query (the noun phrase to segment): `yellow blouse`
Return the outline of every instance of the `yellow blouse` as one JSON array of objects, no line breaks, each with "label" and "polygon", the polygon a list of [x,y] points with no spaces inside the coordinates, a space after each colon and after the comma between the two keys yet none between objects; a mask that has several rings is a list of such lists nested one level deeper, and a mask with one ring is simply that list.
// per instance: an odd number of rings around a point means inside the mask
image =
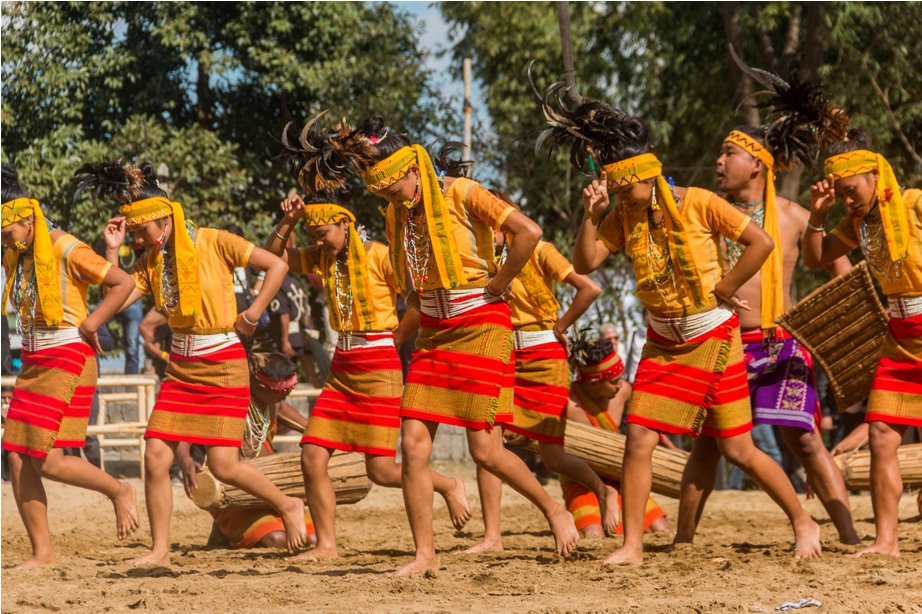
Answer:
[{"label": "yellow blouse", "polygon": [[[711,295],[722,276],[720,240],[722,236],[736,242],[751,219],[714,193],[703,189],[690,187],[680,205],[682,217],[697,270],[704,286],[703,293],[710,296],[710,306],[696,310],[693,297],[686,292],[680,283],[672,283],[680,272],[675,268],[672,277],[658,287],[653,284],[637,288],[636,294],[650,312],[659,317],[677,317],[690,315],[713,308],[717,303],[716,298]],[[598,239],[613,253],[624,247],[627,255],[631,258],[636,278],[642,279],[650,275],[649,255],[641,247],[646,244],[646,238],[642,236],[646,225],[647,207],[635,207],[630,209],[618,202],[600,225]]]},{"label": "yellow blouse", "polygon": [[[559,317],[556,310],[560,307],[553,298],[555,294],[555,283],[562,283],[574,270],[572,265],[551,243],[540,241],[531,262],[532,266],[526,266],[513,281],[512,292],[516,298],[509,303],[513,325],[516,330],[551,330]],[[553,302],[554,311],[547,310],[547,304],[543,307],[535,295],[527,289],[534,284],[541,284],[540,291],[549,295]],[[529,280],[524,278],[525,275],[536,275],[538,279]]]},{"label": "yellow blouse", "polygon": [[[871,267],[880,284],[885,295],[893,297],[906,296],[922,296],[922,189],[908,189],[903,192],[903,200],[907,209],[907,216],[910,228],[909,255],[901,261],[901,276],[892,281],[882,277]],[[859,236],[860,219],[847,216],[830,232],[852,250],[860,245]]]},{"label": "yellow blouse", "polygon": [[[89,285],[101,285],[112,264],[97,254],[88,246],[69,234],[65,234],[54,241],[52,248],[54,256],[58,261],[58,268],[64,317],[61,327],[79,327],[88,315],[87,294]],[[35,325],[46,326],[40,302],[35,307]],[[31,306],[26,304],[20,304],[20,318],[28,319]],[[32,259],[23,261],[24,276],[28,277],[32,266]],[[15,275],[15,271],[8,271],[7,275]]]},{"label": "yellow blouse", "polygon": [[[206,228],[198,228],[193,239],[198,261],[199,278],[202,292],[202,311],[194,316],[169,316],[169,325],[175,332],[198,334],[213,334],[234,330],[238,313],[236,303],[233,274],[234,268],[247,266],[251,254],[255,246],[244,239],[225,231]],[[131,275],[139,291],[143,294],[151,293],[151,276],[156,275],[150,252],[144,252],[132,270]]]},{"label": "yellow blouse", "polygon": [[[377,242],[369,242],[367,249],[367,265],[371,284],[370,299],[374,322],[373,331],[388,331],[396,329],[399,323],[396,311],[396,299],[398,291],[398,284],[388,254],[388,247]],[[324,274],[320,264],[321,254],[320,248],[313,246],[300,249],[302,273]],[[327,295],[326,298],[329,309],[336,309],[336,297]],[[353,330],[360,330],[356,315],[360,309],[353,308]]]}]

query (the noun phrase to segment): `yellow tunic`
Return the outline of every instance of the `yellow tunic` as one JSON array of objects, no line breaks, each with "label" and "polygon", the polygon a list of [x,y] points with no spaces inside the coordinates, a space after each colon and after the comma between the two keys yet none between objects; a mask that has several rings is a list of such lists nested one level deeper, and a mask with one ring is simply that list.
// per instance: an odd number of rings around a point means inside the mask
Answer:
[{"label": "yellow tunic", "polygon": [[[446,204],[450,213],[453,234],[467,281],[467,287],[483,287],[497,271],[493,231],[499,230],[506,219],[515,209],[492,194],[476,182],[465,178],[456,178],[451,182],[445,195]],[[443,287],[434,256],[429,262],[426,281],[423,285],[423,290],[431,290]],[[387,236],[392,238],[392,249],[403,249],[403,237],[393,237],[392,230],[388,229]]]},{"label": "yellow tunic", "polygon": [[[398,291],[398,284],[388,254],[388,247],[377,242],[370,242],[366,252],[369,278],[371,285],[369,298],[373,322],[372,331],[388,331],[396,329],[399,323],[396,311],[396,299]],[[312,272],[321,275],[325,274],[321,266],[321,249],[315,246],[299,248],[301,259],[301,271],[305,273]],[[360,305],[355,305],[352,315],[353,319],[353,330],[362,330],[356,315],[361,311]],[[335,309],[337,304],[335,296],[325,296],[329,309]]]},{"label": "yellow tunic", "polygon": [[[749,217],[712,192],[690,186],[680,204],[690,248],[703,285],[703,294],[710,297],[710,305],[703,309],[695,308],[694,300],[679,283],[673,284],[671,279],[658,288],[654,284],[637,288],[636,294],[651,313],[659,317],[679,317],[691,315],[713,308],[718,303],[712,293],[722,277],[720,241],[722,236],[736,242],[750,221]],[[650,274],[649,258],[643,247],[646,243],[645,233],[647,214],[646,207],[629,208],[618,202],[600,225],[598,238],[613,254],[623,247],[632,261],[636,279],[643,279]],[[672,276],[680,274],[676,268]]]},{"label": "yellow tunic", "polygon": [[[559,307],[554,298],[555,283],[562,283],[574,270],[572,265],[550,242],[540,241],[530,262],[531,266],[526,266],[513,281],[512,293],[517,298],[509,303],[513,327],[517,330],[551,330],[559,317],[556,311]],[[528,289],[536,287],[553,301],[554,311],[543,308],[534,293]],[[526,276],[535,276],[537,279],[526,279]]]},{"label": "yellow tunic", "polygon": [[[79,327],[88,315],[87,294],[89,286],[101,284],[112,265],[97,254],[88,246],[69,234],[63,234],[52,245],[54,256],[58,261],[58,268],[64,317],[61,327]],[[35,306],[35,325],[46,326],[40,303]],[[24,272],[28,276],[33,262],[29,259],[23,262]],[[21,312],[30,309],[29,305],[23,304],[19,306]],[[20,317],[29,318],[28,313],[20,313]],[[7,275],[15,275],[15,271],[7,271]]]},{"label": "yellow tunic", "polygon": [[[922,189],[910,189],[903,192],[903,200],[907,209],[907,216],[909,224],[909,252],[907,257],[902,260],[900,277],[892,281],[875,274],[881,285],[884,295],[892,297],[909,297],[922,295]],[[830,232],[852,250],[860,245],[859,236],[860,219],[847,216]]]},{"label": "yellow tunic", "polygon": [[[237,317],[237,312],[233,273],[234,268],[247,266],[254,245],[244,239],[225,231],[206,228],[198,228],[193,239],[198,261],[199,277],[202,293],[202,311],[194,316],[170,315],[168,324],[176,333],[213,334],[234,330]],[[156,274],[149,252],[145,252],[132,269],[131,275],[139,291],[143,294],[151,293],[151,277]]]}]

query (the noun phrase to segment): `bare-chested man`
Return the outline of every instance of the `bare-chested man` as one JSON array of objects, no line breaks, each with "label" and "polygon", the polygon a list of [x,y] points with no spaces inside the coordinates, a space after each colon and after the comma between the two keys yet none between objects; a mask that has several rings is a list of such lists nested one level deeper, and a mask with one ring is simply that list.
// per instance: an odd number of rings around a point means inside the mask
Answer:
[{"label": "bare-chested man", "polygon": [[[788,167],[794,161],[776,160],[766,143],[764,130],[740,125],[723,142],[717,162],[717,181],[726,199],[757,222],[775,241],[775,250],[759,272],[739,289],[738,295],[751,309],[738,311],[745,353],[754,425],[778,426],[788,447],[806,470],[808,482],[825,507],[838,531],[840,540],[848,545],[858,543],[843,478],[822,440],[818,426],[818,406],[811,357],[802,346],[773,321],[792,306],[791,287],[810,213],[795,202],[774,195],[774,167]],[[692,541],[706,501],[713,487],[720,454],[715,440],[702,436],[688,460],[696,478],[686,484],[681,495],[677,531],[674,543]],[[826,267],[834,277],[850,270],[849,260],[843,257]],[[732,268],[738,255],[736,244],[725,244],[725,268]]]}]

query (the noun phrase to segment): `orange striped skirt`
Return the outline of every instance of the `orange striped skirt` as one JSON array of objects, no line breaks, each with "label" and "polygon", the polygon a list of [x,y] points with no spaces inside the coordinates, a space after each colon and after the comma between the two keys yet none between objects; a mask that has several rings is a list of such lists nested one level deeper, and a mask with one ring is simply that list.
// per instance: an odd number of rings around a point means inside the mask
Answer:
[{"label": "orange striped skirt", "polygon": [[[573,516],[577,529],[582,532],[588,527],[594,525],[603,525],[599,503],[595,494],[579,483],[560,476],[561,487],[567,508]],[[644,523],[644,531],[648,530],[655,521],[666,516],[665,511],[650,497],[647,502]],[[604,482],[618,490],[619,519],[616,530],[616,534],[623,534],[623,510],[619,483],[603,477]]]},{"label": "orange striped skirt", "polygon": [[85,343],[78,342],[32,352],[22,352],[23,366],[15,384],[9,412],[4,427],[2,449],[38,458],[45,458],[52,448],[84,447],[91,407],[97,381],[98,369],[93,349]]},{"label": "orange striped skirt", "polygon": [[346,351],[337,348],[332,360],[329,377],[311,413],[301,444],[312,444],[332,449],[395,457],[400,425],[399,411],[403,385],[401,360],[393,345],[381,347],[356,348]]},{"label": "orange striped skirt", "polygon": [[649,327],[647,341],[643,348],[628,409],[627,422],[642,425],[660,432],[677,434],[704,435],[723,438],[735,436],[752,430],[752,420],[748,384],[738,319],[736,314],[726,322],[709,332],[683,343],[677,343],[658,334]]},{"label": "orange striped skirt", "polygon": [[565,351],[561,343],[554,342],[515,351],[515,365],[513,423],[503,425],[504,429],[535,440],[563,445],[566,422],[566,412],[569,400],[570,372]]},{"label": "orange striped skirt", "polygon": [[506,303],[487,304],[451,318],[438,319],[421,312],[419,337],[410,365],[399,414],[401,418],[410,418],[464,427],[473,430],[491,429],[495,424],[511,424],[514,386],[513,339],[510,312]]},{"label": "orange striped skirt", "polygon": [[249,406],[249,372],[245,350],[242,345],[238,344],[203,356],[186,357],[171,352],[165,380],[162,384],[144,437],[165,440],[216,446],[241,447]]},{"label": "orange striped skirt", "polygon": [[[284,523],[272,508],[241,508],[212,511],[211,514],[221,533],[227,537],[232,549],[241,549],[254,548],[263,537],[277,531],[285,531]],[[314,535],[315,531],[312,519],[305,508],[305,522],[308,535]]]},{"label": "orange striped skirt", "polygon": [[889,324],[868,402],[866,421],[879,421],[891,424],[915,426],[922,426],[922,314],[909,318],[891,318]]}]

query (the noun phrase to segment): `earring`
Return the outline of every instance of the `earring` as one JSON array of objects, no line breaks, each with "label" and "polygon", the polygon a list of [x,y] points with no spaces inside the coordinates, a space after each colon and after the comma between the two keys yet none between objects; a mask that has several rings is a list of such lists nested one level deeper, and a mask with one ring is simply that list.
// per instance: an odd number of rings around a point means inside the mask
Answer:
[{"label": "earring", "polygon": [[413,208],[420,202],[421,196],[419,185],[419,180],[417,179],[415,190],[412,200],[408,201],[404,201],[403,206],[409,209]]},{"label": "earring", "polygon": [[19,241],[15,241],[14,245],[14,249],[18,251],[25,251],[26,249],[26,245]]}]

